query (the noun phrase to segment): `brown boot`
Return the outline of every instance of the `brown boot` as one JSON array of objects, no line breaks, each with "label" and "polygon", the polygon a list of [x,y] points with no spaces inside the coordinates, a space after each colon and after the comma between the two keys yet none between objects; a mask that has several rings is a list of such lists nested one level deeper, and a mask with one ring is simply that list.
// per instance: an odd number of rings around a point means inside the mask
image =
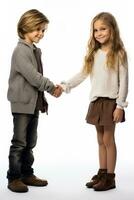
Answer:
[{"label": "brown boot", "polygon": [[22,178],[23,183],[27,185],[34,186],[46,186],[48,184],[47,180],[40,179],[34,175],[28,177]]},{"label": "brown boot", "polygon": [[90,181],[91,182],[87,182],[86,184],[87,188],[92,188],[93,186],[94,185],[98,183],[102,174],[107,172],[107,169],[99,169],[97,175],[94,175]]},{"label": "brown boot", "polygon": [[16,180],[10,181],[9,180],[8,187],[11,191],[16,192],[23,193],[28,191],[28,187],[20,180],[18,179],[14,179]]},{"label": "brown boot", "polygon": [[104,173],[102,177],[101,175],[101,178],[99,182],[93,186],[93,187],[95,191],[104,191],[112,189],[116,187],[115,182],[115,174],[113,173],[105,173],[105,175]]}]

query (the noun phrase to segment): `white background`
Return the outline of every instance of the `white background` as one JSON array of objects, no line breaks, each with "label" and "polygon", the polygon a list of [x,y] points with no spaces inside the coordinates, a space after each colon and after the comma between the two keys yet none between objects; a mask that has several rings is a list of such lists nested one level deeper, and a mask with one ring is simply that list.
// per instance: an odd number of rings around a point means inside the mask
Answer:
[{"label": "white background", "polygon": [[[134,197],[134,192],[132,187],[134,178],[133,171],[134,166],[133,149],[134,138],[133,134],[133,116],[134,104],[133,100],[134,94],[133,85],[134,67],[134,47],[133,43],[134,31],[133,21],[134,15],[132,0],[114,0],[110,1],[106,0],[22,0],[5,0],[1,6],[0,11],[0,97],[0,106],[1,110],[0,119],[1,130],[0,151],[0,199],[25,199],[66,200],[81,200],[110,199],[132,200]],[[7,100],[7,93],[11,54],[18,41],[16,30],[17,23],[21,15],[26,11],[33,8],[38,9],[46,15],[50,21],[47,32],[43,39],[38,45],[42,49],[43,55],[44,71],[45,75],[52,80],[55,84],[72,77],[76,73],[80,70],[82,66],[90,31],[90,22],[95,15],[103,11],[110,12],[116,17],[120,30],[122,39],[128,52],[129,66],[129,92],[128,99],[129,105],[126,111],[126,122],[117,125],[116,132],[116,140],[118,152],[116,170],[116,175],[117,189],[105,192],[97,193],[86,188],[85,184],[98,169],[98,150],[94,126],[86,124],[85,118],[89,103],[90,80],[88,79],[75,89],[69,94],[63,94],[60,98],[56,99],[48,94],[46,96],[49,102],[49,115],[41,114],[39,123],[38,132],[39,136],[37,145],[34,150],[35,158],[34,169],[37,176],[48,179],[49,185],[45,188],[29,188],[29,193],[23,194],[15,194],[6,189],[7,183],[6,174],[8,167],[8,154],[13,131],[12,119],[9,102]]]}]

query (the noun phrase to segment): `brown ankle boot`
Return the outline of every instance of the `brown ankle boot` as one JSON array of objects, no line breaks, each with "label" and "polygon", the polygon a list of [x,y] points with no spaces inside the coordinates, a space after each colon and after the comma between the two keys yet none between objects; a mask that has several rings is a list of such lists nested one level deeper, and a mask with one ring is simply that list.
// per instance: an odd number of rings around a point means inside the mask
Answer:
[{"label": "brown ankle boot", "polygon": [[8,190],[9,188],[12,192],[16,192],[23,193],[28,191],[28,187],[19,179],[14,179],[16,180],[9,181],[8,186]]},{"label": "brown ankle boot", "polygon": [[90,182],[87,182],[86,184],[87,188],[92,188],[93,186],[94,185],[98,183],[102,174],[107,172],[107,169],[99,169],[97,175],[95,175],[91,178]]},{"label": "brown ankle boot", "polygon": [[104,191],[112,189],[116,187],[115,182],[115,174],[113,173],[104,173],[101,177],[99,182],[97,184],[93,185],[94,190],[97,191]]},{"label": "brown ankle boot", "polygon": [[36,175],[31,175],[31,176],[23,178],[22,177],[22,182],[27,185],[34,186],[39,186],[40,187],[48,185],[48,184],[47,180],[41,179],[35,176]]}]

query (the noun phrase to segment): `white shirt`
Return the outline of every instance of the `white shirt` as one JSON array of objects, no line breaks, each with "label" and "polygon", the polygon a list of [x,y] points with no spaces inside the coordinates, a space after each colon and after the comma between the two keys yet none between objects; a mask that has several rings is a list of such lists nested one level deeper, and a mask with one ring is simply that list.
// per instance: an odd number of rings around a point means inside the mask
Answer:
[{"label": "white shirt", "polygon": [[[109,69],[106,64],[107,59],[106,52],[105,52],[100,49],[95,53],[94,63],[92,71],[90,75],[91,85],[90,97],[90,101],[94,101],[95,100],[99,97],[107,97],[112,99],[116,99],[117,106],[121,108],[123,108],[127,106],[126,97],[127,97],[128,89],[128,69],[127,65],[126,67],[119,65],[117,69]],[[72,78],[65,82],[62,82],[61,85],[66,93],[70,92],[72,88],[76,87],[77,86],[85,80],[88,76],[81,72],[77,74]]]}]

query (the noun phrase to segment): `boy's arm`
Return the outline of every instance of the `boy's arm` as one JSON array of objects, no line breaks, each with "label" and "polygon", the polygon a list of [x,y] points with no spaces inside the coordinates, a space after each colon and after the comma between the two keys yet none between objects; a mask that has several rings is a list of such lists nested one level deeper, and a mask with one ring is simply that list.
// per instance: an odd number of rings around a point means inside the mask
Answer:
[{"label": "boy's arm", "polygon": [[46,91],[52,94],[53,94],[54,90],[55,90],[55,86],[47,77],[43,77],[41,73],[37,72],[37,71],[33,66],[31,60],[31,58],[27,56],[28,55],[24,52],[18,52],[20,51],[16,52],[16,56],[12,58],[12,62],[15,62],[16,70],[18,72],[33,86],[37,88],[40,91]]}]

